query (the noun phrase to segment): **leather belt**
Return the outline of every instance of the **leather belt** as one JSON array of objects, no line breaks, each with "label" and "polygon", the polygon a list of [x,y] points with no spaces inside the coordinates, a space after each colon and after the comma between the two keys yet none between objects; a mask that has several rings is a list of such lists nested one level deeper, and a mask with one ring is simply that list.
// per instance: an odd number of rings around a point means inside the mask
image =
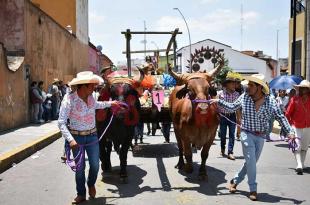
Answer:
[{"label": "leather belt", "polygon": [[235,112],[231,113],[221,113],[226,116],[228,116],[226,117],[232,116],[236,114]]},{"label": "leather belt", "polygon": [[265,132],[253,131],[248,130],[240,128],[244,131],[258,136],[266,136],[266,133]]},{"label": "leather belt", "polygon": [[71,134],[75,135],[86,136],[94,133],[98,130],[95,128],[92,129],[83,131],[71,130],[70,131]]}]

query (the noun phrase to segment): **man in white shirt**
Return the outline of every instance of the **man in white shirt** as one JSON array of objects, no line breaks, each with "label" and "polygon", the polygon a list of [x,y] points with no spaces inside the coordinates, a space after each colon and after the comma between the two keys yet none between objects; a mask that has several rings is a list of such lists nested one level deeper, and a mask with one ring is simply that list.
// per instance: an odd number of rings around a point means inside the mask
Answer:
[{"label": "man in white shirt", "polygon": [[[68,142],[73,151],[74,158],[78,155],[78,151],[76,148],[80,145],[89,144],[84,146],[88,156],[89,166],[90,167],[87,182],[90,197],[94,198],[96,194],[95,184],[99,169],[99,147],[95,121],[95,109],[101,109],[108,108],[112,105],[117,105],[117,101],[111,101],[109,102],[105,101],[97,102],[92,95],[96,85],[103,82],[102,78],[89,71],[85,71],[77,74],[77,77],[72,80],[69,85],[76,85],[78,90],[65,95],[61,107],[58,121],[58,125],[64,137]],[[72,203],[80,203],[86,200],[85,175],[85,157],[82,160],[82,167],[80,170],[76,170],[75,178],[76,182],[77,196]],[[84,152],[82,156],[85,156]]]}]

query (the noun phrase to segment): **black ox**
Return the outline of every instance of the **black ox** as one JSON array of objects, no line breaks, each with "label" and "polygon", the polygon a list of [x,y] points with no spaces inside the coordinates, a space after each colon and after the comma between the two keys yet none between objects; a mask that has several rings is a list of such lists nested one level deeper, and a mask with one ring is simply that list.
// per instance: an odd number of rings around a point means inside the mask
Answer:
[{"label": "black ox", "polygon": [[134,136],[134,129],[137,124],[139,120],[139,115],[141,107],[139,99],[138,93],[135,88],[139,85],[144,77],[143,71],[139,70],[140,72],[140,79],[136,81],[129,78],[120,78],[112,77],[108,79],[108,83],[109,93],[112,100],[116,100],[122,102],[126,105],[125,109],[110,109],[107,113],[107,119],[103,122],[97,122],[98,136],[101,136],[111,118],[112,114],[114,115],[112,121],[103,138],[100,142],[100,159],[102,163],[101,168],[102,166],[103,173],[107,172],[111,172],[112,168],[111,162],[110,158],[112,149],[112,144],[113,142],[114,148],[119,155],[120,163],[120,178],[122,182],[126,183],[128,178],[126,169],[127,165],[127,157],[128,151],[131,145],[132,140]]}]

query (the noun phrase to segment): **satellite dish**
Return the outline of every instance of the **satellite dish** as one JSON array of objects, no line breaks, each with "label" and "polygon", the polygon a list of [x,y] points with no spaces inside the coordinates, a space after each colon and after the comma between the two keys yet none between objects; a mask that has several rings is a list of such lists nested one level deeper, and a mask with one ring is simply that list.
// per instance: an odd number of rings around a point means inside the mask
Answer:
[{"label": "satellite dish", "polygon": [[99,44],[96,48],[97,50],[101,52],[102,50],[102,46],[100,45]]}]

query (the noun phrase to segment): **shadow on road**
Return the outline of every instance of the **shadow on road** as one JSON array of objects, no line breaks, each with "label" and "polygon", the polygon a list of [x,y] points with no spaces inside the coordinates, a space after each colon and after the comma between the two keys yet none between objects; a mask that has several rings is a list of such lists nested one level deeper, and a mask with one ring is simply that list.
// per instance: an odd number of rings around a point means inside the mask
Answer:
[{"label": "shadow on road", "polygon": [[109,175],[104,176],[102,179],[103,182],[109,184],[113,185],[117,187],[116,189],[108,189],[110,192],[119,194],[120,199],[121,198],[126,197],[133,197],[146,191],[154,192],[154,191],[151,187],[147,186],[142,187],[138,186],[143,183],[143,177],[145,177],[147,173],[147,172],[138,167],[134,165],[130,165],[127,167],[128,173],[128,184],[123,184],[120,182],[119,173],[120,168],[118,167],[113,168],[113,172]]},{"label": "shadow on road", "polygon": [[98,197],[98,198],[93,199],[85,201],[85,202],[79,204],[84,205],[104,205],[102,204],[107,205],[109,204],[106,204],[106,198],[102,197]]},{"label": "shadow on road", "polygon": [[274,146],[278,147],[283,148],[288,148],[288,143],[284,144],[277,144]]},{"label": "shadow on road", "polygon": [[178,156],[178,148],[176,143],[168,143],[164,144],[150,144],[144,145],[146,144],[139,145],[134,147],[133,154],[134,157],[153,158],[165,158],[174,157]]},{"label": "shadow on road", "polygon": [[199,187],[173,187],[172,189],[176,190],[180,190],[180,192],[188,191],[189,190],[196,191],[203,194],[208,195],[218,195],[219,191],[218,187],[219,185],[227,182],[225,178],[226,173],[221,170],[208,166],[206,168],[208,176],[208,180],[199,180],[198,175],[200,164],[196,163],[193,164],[194,170],[193,174],[188,174],[181,170],[179,170],[179,173],[184,176],[185,176],[185,181],[189,182],[190,183],[199,185]]},{"label": "shadow on road", "polygon": [[[128,166],[128,176],[129,174],[128,184],[122,184],[120,183],[118,171],[114,170],[111,175],[104,177],[102,181],[105,183],[113,185],[117,187],[116,189],[108,189],[108,191],[119,195],[120,198],[133,197],[144,192],[150,192],[163,191],[168,192],[174,190],[178,190],[181,192],[188,191],[196,191],[203,194],[208,195],[217,195],[218,191],[218,185],[226,182],[225,177],[226,174],[222,171],[212,167],[207,167],[208,177],[209,175],[209,181],[199,181],[198,176],[199,164],[195,163],[193,164],[195,172],[192,174],[187,174],[181,171],[180,172],[181,175],[185,176],[184,180],[190,183],[200,185],[195,187],[189,186],[191,187],[182,186],[184,187],[173,187],[170,182],[167,174],[165,165],[162,159],[166,158],[178,156],[178,149],[176,143],[169,144],[157,144],[143,145],[137,146],[133,153],[134,157],[156,158],[157,169],[161,184],[161,187],[153,187],[147,186],[141,187],[139,186],[143,183],[143,179],[146,175],[148,173],[137,166],[133,165]],[[119,170],[119,167],[115,168]]]},{"label": "shadow on road", "polygon": [[[300,200],[292,198],[284,197],[280,196],[276,196],[269,193],[258,193],[258,195],[257,197],[259,202],[268,203],[282,203],[286,201],[292,202],[292,204],[301,204],[306,201],[304,200]],[[250,192],[239,190],[233,195],[238,195],[239,194],[248,197],[249,193]],[[233,194],[227,193],[223,194],[219,194],[222,195],[231,195]]]}]

